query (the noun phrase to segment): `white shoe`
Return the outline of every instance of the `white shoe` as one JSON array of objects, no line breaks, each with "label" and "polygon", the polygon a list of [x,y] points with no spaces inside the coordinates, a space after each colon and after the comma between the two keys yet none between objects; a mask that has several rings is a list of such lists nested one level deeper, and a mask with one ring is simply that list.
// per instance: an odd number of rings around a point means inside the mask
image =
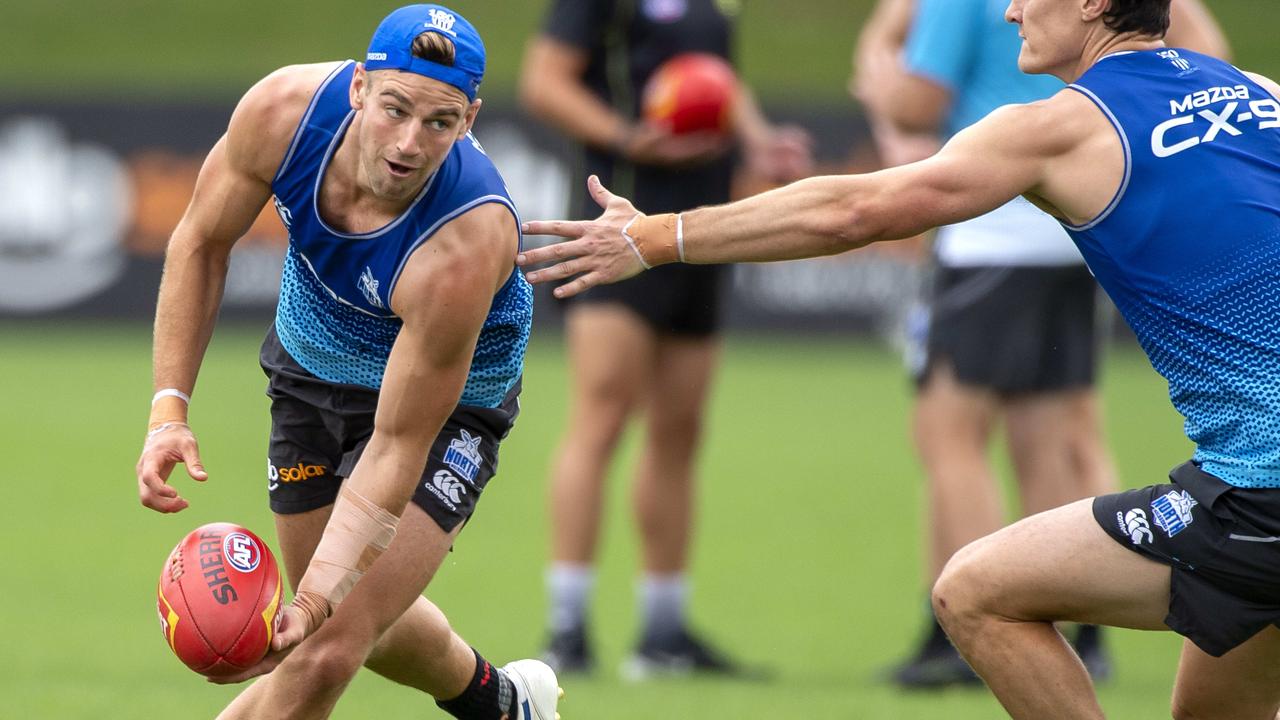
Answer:
[{"label": "white shoe", "polygon": [[542,661],[533,659],[524,659],[510,662],[500,669],[511,681],[517,692],[517,715],[512,720],[560,720],[560,716],[556,709],[558,701],[565,692],[559,687],[555,672],[551,667]]}]

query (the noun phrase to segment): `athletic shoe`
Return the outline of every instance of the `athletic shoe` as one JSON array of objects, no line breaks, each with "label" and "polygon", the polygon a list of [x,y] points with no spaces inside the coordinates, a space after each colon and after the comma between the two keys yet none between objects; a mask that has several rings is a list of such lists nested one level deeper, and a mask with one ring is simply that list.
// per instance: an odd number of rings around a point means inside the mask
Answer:
[{"label": "athletic shoe", "polygon": [[695,673],[754,680],[768,679],[769,672],[762,668],[748,668],[732,660],[684,628],[675,633],[662,636],[646,635],[637,649],[623,664],[621,671],[623,679],[635,682],[661,676],[683,676]]},{"label": "athletic shoe", "polygon": [[954,686],[981,686],[982,681],[960,655],[956,649],[949,644],[924,648],[910,660],[890,671],[890,681],[903,690],[931,690]]},{"label": "athletic shoe", "polygon": [[553,632],[546,649],[540,658],[559,675],[580,674],[590,673],[594,668],[594,658],[583,627],[565,631]]},{"label": "athletic shoe", "polygon": [[556,710],[558,701],[564,694],[558,684],[556,675],[552,668],[542,661],[531,659],[511,661],[501,669],[515,687],[517,711],[516,716],[509,720],[560,720],[560,715]]}]

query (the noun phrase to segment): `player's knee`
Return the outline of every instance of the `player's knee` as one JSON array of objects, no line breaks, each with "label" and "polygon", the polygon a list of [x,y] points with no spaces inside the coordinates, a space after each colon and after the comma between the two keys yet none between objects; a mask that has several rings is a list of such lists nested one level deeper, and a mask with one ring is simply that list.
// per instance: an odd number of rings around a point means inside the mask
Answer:
[{"label": "player's knee", "polygon": [[346,685],[363,664],[368,651],[367,647],[340,636],[321,636],[311,638],[298,647],[294,652],[299,658],[289,658],[299,665],[302,674],[318,687],[330,687]]},{"label": "player's knee", "polygon": [[689,453],[697,445],[703,426],[703,417],[700,408],[669,408],[653,414],[648,424],[649,442],[668,450]]},{"label": "player's knee", "polygon": [[955,554],[946,565],[933,588],[931,598],[935,615],[950,637],[957,642],[968,633],[972,632],[987,616],[984,595],[987,585],[984,581],[985,572],[979,555],[972,544]]}]

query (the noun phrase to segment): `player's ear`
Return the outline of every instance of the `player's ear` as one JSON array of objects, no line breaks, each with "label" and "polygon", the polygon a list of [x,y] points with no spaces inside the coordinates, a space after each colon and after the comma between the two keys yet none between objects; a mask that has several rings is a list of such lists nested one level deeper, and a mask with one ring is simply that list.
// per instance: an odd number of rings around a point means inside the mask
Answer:
[{"label": "player's ear", "polygon": [[352,108],[356,110],[362,109],[365,96],[370,84],[370,78],[367,72],[364,68],[363,64],[357,63],[349,88],[349,101]]},{"label": "player's ear", "polygon": [[1098,19],[1111,9],[1111,0],[1078,0],[1081,5],[1081,17],[1083,21],[1087,23],[1092,22]]},{"label": "player's ear", "polygon": [[461,140],[471,129],[482,104],[482,100],[478,98],[472,101],[465,112],[463,122],[458,137]]}]

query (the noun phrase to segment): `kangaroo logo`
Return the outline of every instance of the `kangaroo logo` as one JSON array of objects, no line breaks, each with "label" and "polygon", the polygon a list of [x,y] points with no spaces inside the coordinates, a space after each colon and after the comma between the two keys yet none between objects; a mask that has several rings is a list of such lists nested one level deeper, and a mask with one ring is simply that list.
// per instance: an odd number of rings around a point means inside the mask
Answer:
[{"label": "kangaroo logo", "polygon": [[359,287],[366,300],[373,306],[380,309],[386,309],[378,294],[379,282],[374,276],[370,267],[366,266],[359,278]]},{"label": "kangaroo logo", "polygon": [[481,436],[477,435],[473,436],[467,430],[461,430],[458,438],[451,440],[443,459],[444,463],[455,471],[468,482],[474,483],[482,461],[480,453]]}]

